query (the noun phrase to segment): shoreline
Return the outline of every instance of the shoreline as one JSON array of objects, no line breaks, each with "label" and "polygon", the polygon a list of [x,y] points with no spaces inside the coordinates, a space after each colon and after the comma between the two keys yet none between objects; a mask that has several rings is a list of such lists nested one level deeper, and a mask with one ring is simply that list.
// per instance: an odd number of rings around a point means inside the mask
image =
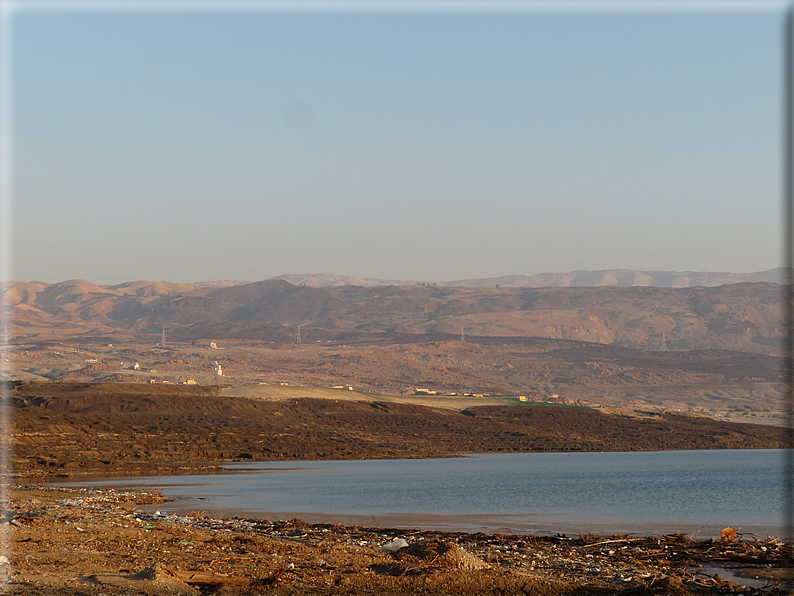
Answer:
[{"label": "shoreline", "polygon": [[[412,479],[427,473],[426,460],[368,461],[331,460],[230,463],[207,470],[170,475],[134,474],[88,474],[46,479],[47,485],[66,488],[97,487],[121,490],[159,491],[172,501],[167,510],[182,514],[199,508],[216,517],[239,516],[278,519],[299,518],[309,523],[399,527],[439,531],[547,535],[614,534],[659,535],[679,533],[700,538],[719,538],[724,526],[741,526],[744,534],[760,538],[786,535],[776,505],[779,495],[767,488],[737,493],[744,506],[740,506],[713,493],[698,494],[694,502],[710,502],[710,506],[685,505],[673,482],[656,483],[653,493],[637,493],[635,505],[616,508],[612,499],[634,489],[636,484],[623,480],[627,470],[639,471],[654,462],[662,462],[660,470],[672,464],[682,465],[682,457],[664,452],[656,454],[607,452],[600,454],[478,454],[489,470],[500,470],[492,481],[481,483],[482,464],[459,462],[447,467],[447,457],[430,463],[439,492],[435,497],[425,495],[425,489],[413,488]],[[564,489],[569,496],[560,499],[553,490],[540,490],[537,475],[522,476],[515,467],[552,471],[561,463],[570,472],[569,464],[581,461],[621,468],[620,462],[631,462],[611,483],[585,474],[579,482]],[[724,450],[713,450],[711,455],[696,456],[698,474],[725,468]],[[778,456],[772,452],[752,455],[752,470],[760,469]],[[406,500],[392,498],[401,488],[417,495]],[[600,483],[601,496],[591,495],[593,478]],[[778,476],[759,475],[756,481],[766,478],[773,484]],[[312,489],[315,482],[325,487],[321,493]],[[468,488],[463,495],[457,486],[463,481]],[[256,497],[257,491],[266,491],[267,498]],[[337,481],[340,474],[354,484]],[[730,456],[731,470],[739,463]],[[499,494],[487,495],[497,485]],[[644,487],[650,479],[646,478],[639,483]],[[691,456],[684,454],[683,466]]]},{"label": "shoreline", "polygon": [[[443,532],[473,534],[477,533],[492,534],[577,537],[584,534],[605,535],[659,536],[679,534],[699,539],[719,539],[725,524],[698,525],[694,523],[640,522],[633,523],[564,521],[559,519],[543,521],[527,521],[529,515],[521,513],[451,513],[379,512],[363,514],[349,513],[329,513],[314,511],[232,508],[215,505],[213,497],[184,497],[163,495],[167,500],[161,505],[142,505],[139,510],[150,513],[160,509],[172,514],[183,515],[199,510],[214,518],[239,517],[243,518],[280,520],[299,519],[309,524],[370,527],[375,528],[399,528],[409,531]],[[129,485],[113,487],[99,481],[80,483],[73,487],[68,483],[44,484],[46,488],[70,490],[74,488],[138,492],[156,492],[162,494],[162,488],[154,486]],[[740,527],[744,535],[761,539],[771,536],[783,536],[785,528],[771,525],[751,525],[746,523]]]},{"label": "shoreline", "polygon": [[11,477],[20,481],[41,482],[51,482],[53,478],[63,480],[81,478],[87,479],[112,477],[117,478],[143,476],[170,476],[200,474],[206,475],[232,473],[241,471],[228,466],[252,464],[266,466],[270,464],[289,462],[302,463],[316,461],[353,461],[370,460],[375,461],[455,459],[488,455],[531,454],[560,454],[571,453],[606,454],[689,452],[716,451],[781,451],[786,449],[778,445],[753,445],[747,446],[643,449],[563,450],[532,450],[520,451],[425,453],[414,456],[399,454],[382,455],[377,453],[343,457],[276,457],[267,459],[253,458],[234,458],[210,460],[196,459],[173,461],[139,462],[125,460],[110,466],[106,465],[94,466],[87,462],[80,462],[80,465],[70,466],[31,468],[14,468]]},{"label": "shoreline", "polygon": [[[699,539],[720,539],[724,525],[667,525],[659,523],[636,524],[632,526],[606,523],[546,522],[527,524],[522,521],[526,516],[522,514],[419,514],[412,513],[360,514],[332,514],[296,511],[246,510],[242,509],[235,512],[239,517],[283,520],[288,519],[300,519],[309,524],[321,525],[325,524],[379,528],[399,528],[410,531],[446,532],[450,533],[534,536],[562,536],[575,537],[587,534],[604,536],[623,535],[653,537],[677,534]],[[229,512],[209,505],[194,502],[189,505],[180,504],[178,500],[169,502],[164,508],[170,513],[181,515],[200,508],[212,517],[226,518]],[[742,525],[740,530],[743,535],[761,540],[771,536],[775,537],[783,535],[784,528],[773,526],[758,526]],[[154,511],[156,506],[144,507],[142,511]]]},{"label": "shoreline", "polygon": [[[736,588],[747,594],[785,594],[791,591],[771,585],[781,581],[784,545],[778,540],[759,540],[738,534],[726,540],[693,539],[681,534],[662,536],[551,536],[450,532],[334,524],[312,524],[305,521],[212,517],[199,510],[188,515],[147,511],[153,507],[168,508],[164,498],[156,492],[12,485],[6,518],[0,527],[4,541],[11,546],[7,564],[0,564],[8,580],[8,594],[52,594],[63,596],[81,594],[193,594],[342,594],[392,594],[430,592],[442,594],[538,593],[551,594],[677,594],[714,594],[734,588],[714,571],[729,564],[753,569],[767,587]],[[407,546],[387,553],[394,540],[404,540]]]},{"label": "shoreline", "polygon": [[459,411],[396,403],[351,401],[303,397],[278,402],[216,395],[206,387],[183,386],[59,383],[25,383],[11,390],[4,414],[14,423],[12,465],[16,472],[42,476],[90,470],[121,473],[193,469],[219,462],[247,461],[385,459],[440,457],[450,453],[528,453],[640,451],[785,447],[780,428],[748,424],[737,424],[676,414],[620,416],[572,408],[537,406],[478,406]]}]

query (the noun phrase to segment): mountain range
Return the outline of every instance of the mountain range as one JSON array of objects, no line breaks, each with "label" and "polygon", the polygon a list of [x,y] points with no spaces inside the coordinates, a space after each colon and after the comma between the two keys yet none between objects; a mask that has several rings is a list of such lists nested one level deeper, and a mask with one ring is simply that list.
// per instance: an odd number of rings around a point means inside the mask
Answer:
[{"label": "mountain range", "polygon": [[[483,287],[448,285],[384,285],[368,287],[343,283],[348,277],[330,284],[331,276],[315,286],[276,279],[238,285],[139,281],[103,286],[79,279],[52,284],[41,282],[7,282],[2,285],[2,300],[10,310],[10,339],[14,343],[78,338],[112,338],[158,337],[164,328],[169,337],[185,340],[213,338],[256,339],[288,343],[301,324],[306,341],[327,341],[350,333],[420,335],[431,337],[541,337],[591,342],[646,349],[715,348],[777,354],[783,333],[780,285],[761,281],[706,286],[732,274],[697,274],[704,285],[680,288],[614,284],[574,287],[574,280],[585,280],[582,272],[569,278],[568,287],[510,287],[508,283]],[[605,278],[605,272],[589,272],[594,283]],[[779,276],[778,269],[753,275]],[[682,279],[671,272],[667,279]]]},{"label": "mountain range", "polygon": [[313,287],[329,287],[351,285],[366,287],[373,287],[391,285],[415,285],[422,284],[443,287],[475,287],[479,288],[502,287],[589,287],[612,286],[624,287],[645,286],[680,288],[700,286],[710,287],[728,284],[747,282],[758,282],[781,283],[783,278],[783,268],[777,268],[753,273],[649,271],[614,269],[591,271],[575,271],[563,273],[550,272],[532,275],[510,275],[497,277],[464,279],[449,281],[423,282],[351,277],[339,275],[317,274],[290,274],[273,277],[269,279],[282,279],[294,285],[303,285]]}]

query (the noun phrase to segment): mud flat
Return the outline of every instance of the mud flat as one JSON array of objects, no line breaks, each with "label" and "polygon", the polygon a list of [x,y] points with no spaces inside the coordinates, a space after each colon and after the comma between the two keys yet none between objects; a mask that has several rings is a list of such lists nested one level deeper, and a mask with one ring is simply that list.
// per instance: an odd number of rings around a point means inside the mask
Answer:
[{"label": "mud flat", "polygon": [[[592,594],[786,594],[783,545],[777,538],[749,536],[726,531],[722,540],[697,540],[681,534],[665,536],[552,536],[472,534],[306,523],[299,520],[215,519],[199,511],[181,515],[167,513],[168,505],[158,493],[13,485],[0,528],[4,542],[10,547],[6,560],[0,558],[7,593],[63,596],[141,594],[149,595],[360,594]],[[153,513],[151,505],[160,503],[161,510]],[[750,582],[750,586],[736,585],[735,581]]]}]

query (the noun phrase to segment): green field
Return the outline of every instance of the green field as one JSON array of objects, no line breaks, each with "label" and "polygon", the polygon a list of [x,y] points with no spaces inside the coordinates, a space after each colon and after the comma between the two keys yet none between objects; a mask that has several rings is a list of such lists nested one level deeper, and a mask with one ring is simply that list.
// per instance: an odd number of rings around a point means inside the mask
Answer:
[{"label": "green field", "polygon": [[544,402],[528,401],[521,401],[517,398],[505,398],[501,400],[507,405],[532,406],[541,406],[556,407],[577,409],[584,410],[594,410],[596,409],[586,406],[567,404],[561,404]]}]

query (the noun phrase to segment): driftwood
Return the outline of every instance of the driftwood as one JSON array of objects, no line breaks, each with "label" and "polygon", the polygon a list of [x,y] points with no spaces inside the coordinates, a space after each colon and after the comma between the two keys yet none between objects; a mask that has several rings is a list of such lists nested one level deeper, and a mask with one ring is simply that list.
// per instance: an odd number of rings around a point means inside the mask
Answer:
[{"label": "driftwood", "polygon": [[189,585],[218,586],[231,586],[246,587],[254,585],[276,586],[284,569],[278,570],[266,579],[251,579],[243,576],[233,575],[209,571],[187,570],[173,569],[161,564],[157,563],[131,576],[135,579],[145,579],[157,581],[177,580]]},{"label": "driftwood", "polygon": [[238,586],[251,586],[251,579],[241,576],[237,576],[214,572],[202,571],[191,571],[173,570],[165,568],[176,578],[188,584],[195,584],[221,586],[225,585]]}]

